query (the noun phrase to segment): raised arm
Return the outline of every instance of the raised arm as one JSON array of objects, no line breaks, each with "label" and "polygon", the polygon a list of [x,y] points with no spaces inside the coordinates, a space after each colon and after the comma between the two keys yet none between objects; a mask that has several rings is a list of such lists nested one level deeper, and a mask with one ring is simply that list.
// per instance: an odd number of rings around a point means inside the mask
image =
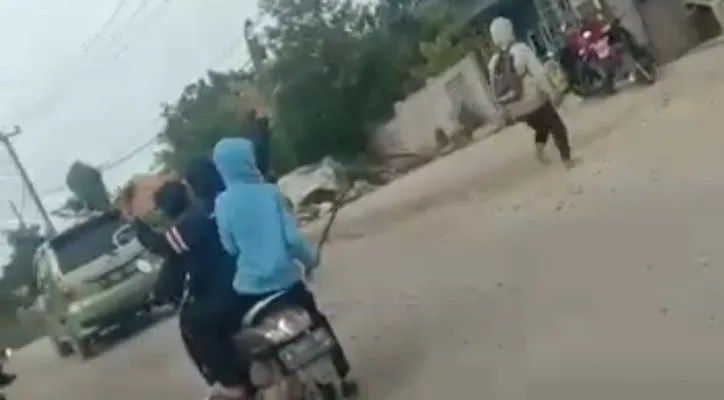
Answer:
[{"label": "raised arm", "polygon": [[226,207],[224,205],[225,196],[222,194],[216,198],[215,205],[215,209],[216,219],[220,241],[226,252],[235,257],[239,252],[236,242],[234,238],[233,231],[231,224],[231,219],[226,215],[227,211]]},{"label": "raised arm", "polygon": [[167,242],[164,236],[164,234],[156,232],[145,223],[138,219],[133,219],[132,224],[139,241],[144,248],[149,251],[160,256],[164,257],[171,253],[172,251]]}]

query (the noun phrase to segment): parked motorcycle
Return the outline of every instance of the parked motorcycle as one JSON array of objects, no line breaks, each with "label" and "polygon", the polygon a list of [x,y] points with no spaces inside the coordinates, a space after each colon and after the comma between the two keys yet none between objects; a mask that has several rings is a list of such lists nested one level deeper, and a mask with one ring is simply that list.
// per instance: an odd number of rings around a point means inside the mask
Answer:
[{"label": "parked motorcycle", "polygon": [[3,348],[5,349],[0,350],[0,400],[8,400],[5,394],[2,390],[14,382],[16,378],[16,375],[6,372],[6,365],[13,353],[12,349],[8,348]]},{"label": "parked motorcycle", "polygon": [[559,62],[569,76],[569,84],[572,91],[582,97],[589,97],[602,94],[611,94],[615,92],[615,83],[622,78],[628,78],[638,83],[647,84],[654,84],[658,78],[658,67],[652,54],[647,48],[638,44],[631,33],[616,20],[608,23],[598,20],[592,20],[583,24],[582,28],[570,31],[566,38],[566,43],[559,53]]}]

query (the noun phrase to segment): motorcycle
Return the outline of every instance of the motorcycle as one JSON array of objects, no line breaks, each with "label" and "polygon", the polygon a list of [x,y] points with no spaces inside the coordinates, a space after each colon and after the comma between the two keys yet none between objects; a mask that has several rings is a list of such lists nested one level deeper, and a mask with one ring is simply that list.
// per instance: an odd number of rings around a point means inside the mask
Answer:
[{"label": "motorcycle", "polygon": [[559,54],[559,62],[569,75],[569,82],[571,90],[576,94],[582,97],[589,97],[602,94],[611,94],[615,92],[615,85],[618,80],[627,77],[635,82],[649,85],[655,83],[658,78],[658,67],[652,54],[647,48],[638,44],[631,33],[616,19],[609,23],[598,20],[592,20],[584,23],[581,29],[569,32],[564,45]]},{"label": "motorcycle", "polygon": [[[5,348],[0,351],[0,390],[1,390],[13,383],[16,379],[16,375],[6,372],[5,367],[14,352],[9,348]],[[7,397],[4,392],[0,391],[0,400],[7,400]]]},{"label": "motorcycle", "polygon": [[[280,291],[260,300],[242,319],[241,329],[233,338],[240,354],[236,355],[251,361],[250,375],[252,383],[257,390],[256,399],[295,400],[342,400],[349,397],[344,388],[344,379],[338,373],[333,362],[332,352],[338,345],[332,333],[323,327],[315,326],[309,313],[301,307],[284,303],[280,300],[286,291]],[[317,246],[317,252],[321,262],[321,251],[330,234],[331,227],[344,200],[352,185],[349,185],[338,197],[330,211],[330,215]]]},{"label": "motorcycle", "polygon": [[[239,334],[235,336],[235,342],[239,348],[251,361],[250,377],[253,384],[259,391],[258,397],[262,400],[268,396],[273,399],[296,400],[341,400],[348,397],[343,388],[344,383],[333,362],[332,350],[339,345],[332,334],[326,329],[314,325],[308,312],[302,308],[276,301],[285,293],[283,291],[271,295],[260,301],[243,317],[242,328]],[[347,194],[352,186],[350,185],[339,194],[330,211],[330,216],[323,230],[317,246],[317,254],[321,263],[322,249],[329,237],[331,228]]]},{"label": "motorcycle", "polygon": [[331,333],[324,328],[314,326],[310,316],[304,309],[275,302],[284,292],[279,292],[261,301],[244,317],[242,330],[235,338],[238,347],[251,361],[250,377],[253,384],[259,391],[259,396],[262,400],[268,396],[277,399],[330,400],[344,399],[343,380],[338,374],[333,362],[331,353],[337,344]]}]

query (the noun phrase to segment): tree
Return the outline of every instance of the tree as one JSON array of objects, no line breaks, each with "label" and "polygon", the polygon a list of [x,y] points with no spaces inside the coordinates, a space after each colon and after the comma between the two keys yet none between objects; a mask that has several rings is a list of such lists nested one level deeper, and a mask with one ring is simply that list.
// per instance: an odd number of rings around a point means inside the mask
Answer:
[{"label": "tree", "polygon": [[66,184],[73,193],[76,199],[87,209],[97,211],[105,211],[111,208],[110,199],[102,177],[102,173],[98,169],[84,163],[76,161],[71,166],[66,176]]},{"label": "tree", "polygon": [[343,158],[355,157],[366,150],[367,133],[371,125],[392,116],[394,102],[405,96],[400,76],[407,72],[400,68],[390,33],[380,28],[379,13],[350,0],[263,0],[259,3],[263,13],[274,22],[266,31],[266,47],[273,60],[269,67],[267,79],[273,89],[271,98],[275,114],[275,128],[287,137],[300,163],[314,162],[329,154]]},{"label": "tree", "polygon": [[426,33],[419,46],[424,61],[418,65],[415,70],[418,76],[434,77],[439,75],[460,61],[468,54],[473,51],[480,51],[487,52],[490,45],[486,34],[482,34],[476,29],[469,31],[462,25],[465,17],[460,15],[461,10],[468,10],[475,4],[469,0],[452,0],[448,2],[438,2],[428,9],[422,19],[426,28]]},{"label": "tree", "polygon": [[277,173],[283,173],[298,165],[317,161],[328,154],[342,159],[355,157],[366,150],[368,130],[392,116],[394,103],[421,86],[424,80],[411,74],[411,66],[425,62],[418,45],[425,28],[411,11],[418,0],[387,0],[375,5],[363,5],[351,0],[260,0],[260,8],[271,24],[261,31],[252,32],[252,24],[245,22],[246,40],[252,45],[255,64],[254,75],[242,72],[223,74],[210,72],[208,77],[187,86],[175,104],[164,104],[162,115],[166,122],[160,138],[163,148],[158,154],[158,161],[166,167],[181,170],[192,159],[210,154],[216,142],[222,137],[243,135],[244,114],[254,105],[244,94],[251,90],[259,91],[271,118],[273,158],[272,162]]},{"label": "tree", "polygon": [[13,293],[18,289],[24,286],[31,287],[33,286],[35,278],[33,267],[33,263],[35,252],[44,240],[40,233],[40,226],[37,225],[27,226],[21,224],[18,228],[4,232],[7,242],[13,249],[13,251],[10,262],[3,267],[3,276],[0,280],[0,314],[6,314],[13,311],[22,303],[22,299],[17,298]]},{"label": "tree", "polygon": [[190,161],[200,156],[208,156],[216,143],[220,138],[240,135],[245,114],[250,110],[252,104],[245,104],[245,100],[238,91],[239,83],[250,80],[250,76],[242,71],[225,74],[209,71],[207,79],[201,79],[185,87],[176,104],[162,104],[162,116],[165,120],[165,125],[159,137],[162,148],[157,154],[157,161],[167,168],[183,171]]}]

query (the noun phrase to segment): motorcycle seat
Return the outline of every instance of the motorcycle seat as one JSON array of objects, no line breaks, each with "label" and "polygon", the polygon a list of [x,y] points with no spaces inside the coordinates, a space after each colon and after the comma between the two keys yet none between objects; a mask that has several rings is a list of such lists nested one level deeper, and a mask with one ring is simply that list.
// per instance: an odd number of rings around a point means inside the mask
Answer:
[{"label": "motorcycle seat", "polygon": [[266,309],[287,292],[287,289],[273,293],[259,301],[244,315],[242,321],[242,325],[247,327],[251,326],[256,322],[258,318]]}]

